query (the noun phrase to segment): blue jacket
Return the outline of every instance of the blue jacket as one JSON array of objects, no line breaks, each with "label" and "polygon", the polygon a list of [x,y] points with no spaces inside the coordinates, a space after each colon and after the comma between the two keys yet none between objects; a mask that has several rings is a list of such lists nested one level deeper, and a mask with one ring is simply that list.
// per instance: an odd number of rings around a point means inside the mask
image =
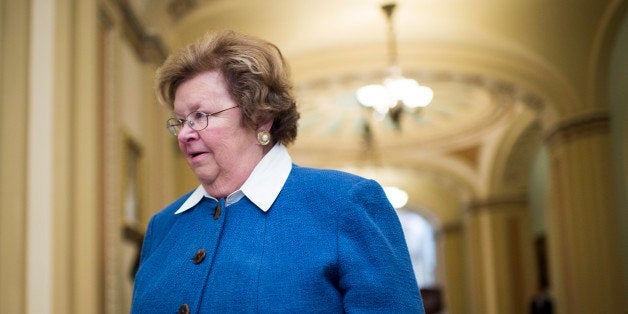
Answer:
[{"label": "blue jacket", "polygon": [[[224,200],[217,201],[205,198],[191,210],[175,215],[175,211],[185,201],[189,194],[175,201],[151,219],[144,240],[139,271],[136,276],[131,313],[176,313],[180,308],[195,313],[424,313],[423,306],[399,220],[379,184],[374,181],[338,171],[316,169],[294,166],[276,201],[267,212],[261,211],[245,197],[228,207],[224,207]],[[214,216],[217,203],[223,207],[220,216]]]}]

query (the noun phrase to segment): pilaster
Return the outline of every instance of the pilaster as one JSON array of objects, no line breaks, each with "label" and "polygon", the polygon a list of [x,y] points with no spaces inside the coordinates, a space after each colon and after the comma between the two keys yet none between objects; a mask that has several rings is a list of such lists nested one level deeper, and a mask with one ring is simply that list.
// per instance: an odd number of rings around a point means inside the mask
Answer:
[{"label": "pilaster", "polygon": [[25,157],[28,150],[28,82],[30,11],[31,1],[22,1],[0,0],[0,195],[0,308],[2,312],[13,313],[22,313],[26,305],[26,235],[27,229],[26,210],[28,193],[27,188],[27,162]]},{"label": "pilaster", "polygon": [[605,113],[594,113],[564,122],[556,126],[546,139],[550,156],[551,194],[551,205],[548,211],[548,234],[551,276],[557,303],[558,313],[622,313],[621,301],[625,296],[621,283],[622,278],[618,211],[616,201],[612,168],[609,116]]},{"label": "pilaster", "polygon": [[443,290],[446,308],[445,311],[450,314],[467,313],[468,305],[467,295],[464,284],[468,280],[465,271],[464,240],[464,227],[462,222],[454,222],[443,226],[437,231],[436,240],[438,247],[438,259],[443,267]]},{"label": "pilaster", "polygon": [[472,312],[497,314],[502,313],[527,313],[528,303],[534,291],[536,269],[534,269],[532,240],[529,229],[527,200],[522,196],[499,196],[476,201],[470,204],[467,214],[468,244],[468,258],[470,262],[468,271],[471,284],[469,294],[472,300]]}]

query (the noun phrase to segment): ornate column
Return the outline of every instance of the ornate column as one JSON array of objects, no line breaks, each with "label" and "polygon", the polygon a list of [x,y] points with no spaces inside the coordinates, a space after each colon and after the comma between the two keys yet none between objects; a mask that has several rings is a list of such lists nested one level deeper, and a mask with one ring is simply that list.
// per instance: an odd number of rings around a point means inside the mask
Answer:
[{"label": "ornate column", "polygon": [[29,79],[28,72],[31,60],[29,50],[30,44],[29,37],[32,1],[0,1],[0,37],[3,41],[0,45],[0,305],[1,311],[9,313],[23,313],[28,297],[26,293],[26,258],[28,226],[27,222],[28,190],[28,181],[26,177],[28,172],[29,132]]},{"label": "ornate column", "polygon": [[607,113],[596,113],[567,121],[558,125],[546,138],[548,146],[551,177],[551,204],[547,214],[550,263],[553,291],[557,302],[556,307],[559,313],[622,313],[621,301],[626,295],[622,289],[621,278],[621,262],[619,228],[619,212],[616,201],[612,168],[609,117]]},{"label": "ornate column", "polygon": [[464,271],[466,259],[464,255],[464,230],[462,222],[455,222],[447,225],[443,225],[440,230],[436,233],[436,240],[438,247],[438,259],[442,268],[443,288],[445,311],[451,314],[466,313],[469,307],[465,290],[464,282],[467,282],[467,277]]},{"label": "ornate column", "polygon": [[472,313],[488,313],[492,314],[507,313],[527,313],[528,303],[534,289],[535,276],[536,270],[533,261],[532,239],[529,230],[527,201],[524,196],[490,198],[472,203],[468,211],[468,235],[470,291]]}]

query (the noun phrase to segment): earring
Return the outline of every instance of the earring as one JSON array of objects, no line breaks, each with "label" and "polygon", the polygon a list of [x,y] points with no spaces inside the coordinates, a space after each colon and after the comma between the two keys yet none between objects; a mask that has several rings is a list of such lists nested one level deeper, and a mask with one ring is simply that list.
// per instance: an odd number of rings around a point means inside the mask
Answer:
[{"label": "earring", "polygon": [[258,131],[257,135],[257,139],[260,145],[265,146],[269,144],[270,142],[271,136],[269,132],[265,130],[260,130],[262,131]]}]

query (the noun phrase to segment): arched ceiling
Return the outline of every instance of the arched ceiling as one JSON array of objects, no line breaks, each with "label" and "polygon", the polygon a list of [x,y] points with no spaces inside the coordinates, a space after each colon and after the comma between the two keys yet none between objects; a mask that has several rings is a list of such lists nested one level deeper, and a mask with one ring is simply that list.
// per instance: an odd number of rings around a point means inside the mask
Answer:
[{"label": "arched ceiling", "polygon": [[[130,2],[149,32],[159,35],[169,49],[176,49],[199,38],[208,31],[229,28],[262,37],[274,43],[281,49],[291,66],[302,113],[299,136],[291,150],[294,160],[309,165],[342,168],[373,167],[442,173],[472,194],[482,179],[488,149],[497,149],[489,144],[525,110],[539,111],[548,104],[543,90],[550,81],[557,90],[568,86],[569,77],[581,77],[583,67],[572,66],[587,59],[585,46],[593,41],[599,18],[609,1],[577,0],[567,6],[557,1],[464,1],[398,0],[393,20],[398,40],[399,62],[405,74],[434,89],[434,99],[431,105],[418,114],[407,114],[402,117],[401,131],[394,130],[389,121],[379,121],[359,106],[354,96],[355,89],[363,84],[380,82],[386,70],[386,21],[380,9],[383,0],[322,0],[310,1],[280,0],[265,1],[245,0],[136,0]],[[407,186],[421,186],[418,180],[433,181],[433,176],[412,175],[417,181]],[[368,123],[370,132],[363,132]],[[378,178],[387,182],[391,178]]]}]

